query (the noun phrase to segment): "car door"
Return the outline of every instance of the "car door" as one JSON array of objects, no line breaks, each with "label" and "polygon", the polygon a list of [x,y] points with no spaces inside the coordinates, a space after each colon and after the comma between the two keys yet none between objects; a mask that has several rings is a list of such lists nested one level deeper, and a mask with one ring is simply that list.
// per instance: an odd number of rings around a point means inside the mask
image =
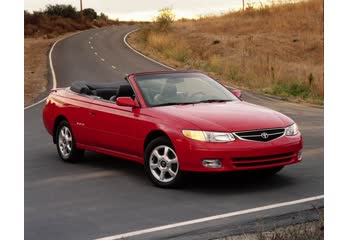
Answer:
[{"label": "car door", "polygon": [[90,107],[90,115],[92,120],[91,122],[94,134],[94,141],[97,147],[132,155],[137,155],[137,148],[135,142],[139,142],[140,139],[137,138],[137,130],[140,108],[135,108],[122,106],[118,106],[115,102],[103,100],[94,100]]}]

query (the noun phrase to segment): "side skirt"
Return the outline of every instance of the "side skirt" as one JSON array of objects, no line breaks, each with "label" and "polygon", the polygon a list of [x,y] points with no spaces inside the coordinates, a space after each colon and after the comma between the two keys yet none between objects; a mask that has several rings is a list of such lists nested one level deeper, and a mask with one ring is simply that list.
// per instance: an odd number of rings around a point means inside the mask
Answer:
[{"label": "side skirt", "polygon": [[104,154],[109,155],[116,157],[133,161],[143,164],[144,163],[144,159],[140,157],[133,155],[123,153],[102,148],[94,147],[87,145],[76,143],[77,148],[82,149],[89,151],[96,152]]}]

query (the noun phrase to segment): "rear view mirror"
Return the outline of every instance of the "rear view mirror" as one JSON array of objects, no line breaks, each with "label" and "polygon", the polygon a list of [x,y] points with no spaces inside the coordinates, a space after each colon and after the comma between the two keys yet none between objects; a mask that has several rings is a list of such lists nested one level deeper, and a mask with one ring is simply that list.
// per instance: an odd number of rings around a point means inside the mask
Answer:
[{"label": "rear view mirror", "polygon": [[136,108],[140,107],[139,106],[138,102],[134,99],[130,97],[118,97],[116,101],[116,104],[119,106],[126,106]]},{"label": "rear view mirror", "polygon": [[242,95],[242,92],[240,90],[236,89],[231,89],[233,90],[230,90],[236,97],[240,99]]}]

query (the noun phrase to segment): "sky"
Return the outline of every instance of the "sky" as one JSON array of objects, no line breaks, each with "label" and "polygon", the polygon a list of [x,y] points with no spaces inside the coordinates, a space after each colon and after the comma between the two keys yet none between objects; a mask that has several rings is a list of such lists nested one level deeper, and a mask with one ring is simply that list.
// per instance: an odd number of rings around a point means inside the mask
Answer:
[{"label": "sky", "polygon": [[[98,13],[102,12],[108,15],[111,19],[128,20],[144,20],[148,21],[157,15],[159,9],[166,7],[172,7],[178,19],[183,17],[188,18],[195,18],[201,15],[213,14],[217,14],[234,9],[238,9],[242,7],[242,0],[83,0],[83,8],[94,8]],[[44,9],[47,4],[70,4],[74,6],[78,9],[80,9],[80,0],[24,0],[24,9],[30,11]],[[254,2],[251,0],[244,0],[247,2]],[[267,0],[259,0],[263,2]]]}]

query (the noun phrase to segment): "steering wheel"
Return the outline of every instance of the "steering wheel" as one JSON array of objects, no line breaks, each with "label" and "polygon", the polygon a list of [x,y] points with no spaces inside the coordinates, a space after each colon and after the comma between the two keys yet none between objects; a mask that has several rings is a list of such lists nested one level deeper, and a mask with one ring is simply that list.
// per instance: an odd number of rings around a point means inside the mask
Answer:
[{"label": "steering wheel", "polygon": [[207,94],[201,91],[197,91],[199,92],[196,92],[190,95],[190,98],[193,99],[193,98],[198,99],[198,97],[195,98],[195,96],[199,95],[197,96],[203,95],[203,96]]}]

